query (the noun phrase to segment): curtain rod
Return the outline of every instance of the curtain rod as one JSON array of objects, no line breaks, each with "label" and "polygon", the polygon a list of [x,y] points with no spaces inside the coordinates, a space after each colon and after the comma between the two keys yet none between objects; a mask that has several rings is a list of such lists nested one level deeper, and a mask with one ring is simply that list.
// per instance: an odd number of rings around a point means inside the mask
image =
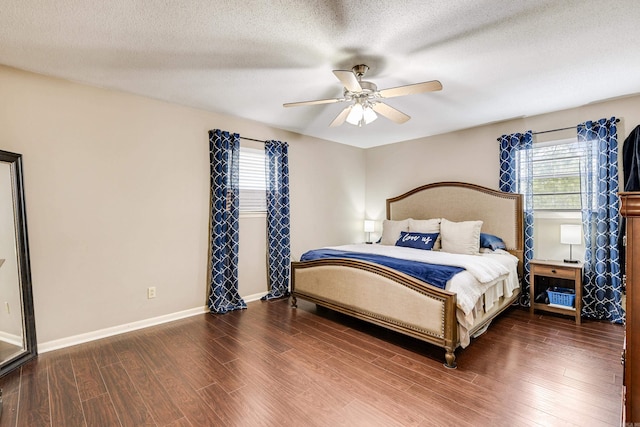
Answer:
[{"label": "curtain rod", "polygon": [[542,131],[536,132],[532,132],[533,135],[548,133],[549,133],[566,130],[575,129],[578,127],[576,126],[572,126],[570,127],[560,128],[549,130]]},{"label": "curtain rod", "polygon": [[[577,126],[566,127],[564,128],[560,128],[549,130],[534,132],[531,133],[534,135],[542,134],[546,133],[549,133],[566,130],[575,129],[580,125],[576,125]],[[621,119],[617,119],[616,118],[615,123],[619,123]],[[497,138],[497,141],[500,141],[500,138]]]},{"label": "curtain rod", "polygon": [[265,143],[268,141],[262,140],[260,140],[246,137],[240,136],[240,139],[248,140],[258,142]]}]

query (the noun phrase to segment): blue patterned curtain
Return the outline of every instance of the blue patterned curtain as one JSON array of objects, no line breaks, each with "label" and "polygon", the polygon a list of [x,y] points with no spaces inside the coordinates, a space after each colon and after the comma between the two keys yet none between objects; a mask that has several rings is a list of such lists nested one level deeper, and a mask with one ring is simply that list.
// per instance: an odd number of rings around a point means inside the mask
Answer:
[{"label": "blue patterned curtain", "polygon": [[288,148],[288,143],[270,140],[265,143],[267,183],[267,220],[268,242],[268,271],[270,292],[261,299],[268,300],[289,296],[290,264],[290,214],[289,191]]},{"label": "blue patterned curtain", "polygon": [[208,305],[212,313],[225,313],[229,311],[246,308],[246,304],[238,293],[239,204],[239,135],[215,129],[209,132],[210,158],[211,209],[210,224],[210,292],[208,300]]},{"label": "blue patterned curtain", "polygon": [[620,260],[617,242],[619,233],[618,162],[618,151],[616,117],[609,119],[601,119],[596,122],[588,121],[577,126],[578,142],[584,143],[587,153],[591,152],[582,168],[581,176],[583,189],[582,196],[582,219],[586,248],[584,268],[584,279],[583,316],[620,323],[624,320],[624,312],[621,306],[621,285]]},{"label": "blue patterned curtain", "polygon": [[530,269],[529,262],[533,257],[533,205],[532,182],[532,163],[531,159],[533,139],[532,130],[522,133],[501,136],[499,140],[500,144],[500,190],[505,192],[520,193],[524,195],[524,244],[523,267],[523,289],[520,299],[520,305],[529,306],[529,273]]}]

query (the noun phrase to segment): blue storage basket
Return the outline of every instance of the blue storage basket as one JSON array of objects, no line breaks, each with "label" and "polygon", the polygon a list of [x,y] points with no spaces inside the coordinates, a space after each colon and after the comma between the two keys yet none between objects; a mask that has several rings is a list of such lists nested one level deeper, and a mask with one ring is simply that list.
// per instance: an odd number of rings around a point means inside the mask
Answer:
[{"label": "blue storage basket", "polygon": [[549,303],[559,305],[570,307],[574,307],[575,295],[575,289],[557,287],[553,287],[546,290],[549,298]]}]

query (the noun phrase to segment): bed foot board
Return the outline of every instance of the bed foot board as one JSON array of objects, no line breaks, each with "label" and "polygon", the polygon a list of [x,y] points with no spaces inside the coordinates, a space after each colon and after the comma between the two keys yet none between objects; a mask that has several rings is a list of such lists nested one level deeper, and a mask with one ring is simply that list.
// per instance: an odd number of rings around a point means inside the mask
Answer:
[{"label": "bed foot board", "polygon": [[445,357],[446,363],[443,364],[446,368],[451,369],[456,369],[457,365],[455,359],[455,355],[454,351],[450,349],[446,349],[446,352]]}]

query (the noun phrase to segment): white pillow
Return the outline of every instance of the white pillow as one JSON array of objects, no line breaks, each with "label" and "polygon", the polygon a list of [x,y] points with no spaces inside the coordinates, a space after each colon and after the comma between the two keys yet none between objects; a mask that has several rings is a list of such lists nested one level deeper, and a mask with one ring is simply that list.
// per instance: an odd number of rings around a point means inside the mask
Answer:
[{"label": "white pillow", "polygon": [[[440,227],[441,219],[437,218],[425,220],[416,220],[411,218],[407,221],[409,221],[409,232],[428,233],[440,233],[441,231]],[[440,250],[441,246],[441,239],[440,234],[435,242],[432,250]]]},{"label": "white pillow", "polygon": [[409,221],[408,219],[399,221],[389,220],[383,220],[383,226],[382,235],[380,244],[385,245],[394,245],[399,238],[402,231],[409,231],[408,227]]},{"label": "white pillow", "polygon": [[480,230],[484,221],[474,221],[452,222],[443,218],[440,225],[441,231],[441,251],[452,253],[475,255],[479,253],[480,245]]}]

